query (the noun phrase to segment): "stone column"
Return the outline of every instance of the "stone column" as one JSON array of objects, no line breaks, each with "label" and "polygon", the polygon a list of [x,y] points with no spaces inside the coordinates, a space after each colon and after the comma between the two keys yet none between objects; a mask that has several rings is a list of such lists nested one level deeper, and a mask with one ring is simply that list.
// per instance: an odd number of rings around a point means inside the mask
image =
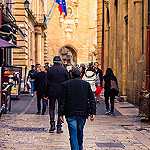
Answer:
[{"label": "stone column", "polygon": [[41,64],[44,65],[44,33],[42,33],[41,39],[42,37],[41,42]]},{"label": "stone column", "polygon": [[114,32],[114,36],[113,34],[114,41],[113,46],[113,72],[116,76],[117,74],[117,49],[116,51],[117,45],[117,8],[118,10],[117,6],[115,6],[114,19],[115,20],[114,23],[114,30],[113,28]]},{"label": "stone column", "polygon": [[46,64],[47,60],[47,35],[45,31],[44,38],[44,61]]},{"label": "stone column", "polygon": [[128,0],[124,0],[123,3],[123,18],[124,16],[123,25],[123,44],[122,59],[122,95],[127,95],[127,64],[128,66],[127,61],[127,51],[128,51],[127,47],[128,49],[127,44],[127,35],[128,37],[127,32],[127,25],[126,21],[129,21],[124,19],[129,19],[127,18],[128,16],[127,17],[128,11]]},{"label": "stone column", "polygon": [[97,25],[98,29],[97,34],[97,52],[98,50],[97,59],[98,63],[101,64],[101,51],[102,37],[102,0],[97,0]]},{"label": "stone column", "polygon": [[138,0],[134,2],[135,12],[135,19],[134,23],[136,24],[134,24],[135,30],[135,38],[136,36],[135,40],[134,53],[134,84],[133,82],[134,86],[134,95],[135,95],[134,99],[134,103],[136,104],[139,103],[135,100],[138,99],[138,73],[139,70],[138,65],[138,60],[139,62],[141,55],[142,57],[142,0]]},{"label": "stone column", "polygon": [[105,20],[104,26],[105,24],[104,30],[105,28],[105,32],[104,35],[105,33],[104,38],[104,50],[105,48],[104,55],[104,73],[109,66],[109,22],[108,18],[109,20],[108,16],[109,6],[109,2],[107,1],[105,1],[105,11],[104,9],[105,13],[104,12],[105,16],[104,19],[105,17],[104,21]]},{"label": "stone column", "polygon": [[41,63],[41,41],[42,43],[41,33],[38,32],[36,38],[36,43],[37,47],[36,45],[37,49],[37,61],[40,65]]}]

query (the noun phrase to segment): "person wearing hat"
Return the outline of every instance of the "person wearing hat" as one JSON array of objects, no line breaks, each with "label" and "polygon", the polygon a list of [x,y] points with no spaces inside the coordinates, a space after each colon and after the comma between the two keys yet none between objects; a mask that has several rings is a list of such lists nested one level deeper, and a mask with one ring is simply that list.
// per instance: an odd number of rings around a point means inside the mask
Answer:
[{"label": "person wearing hat", "polygon": [[[62,66],[61,65],[61,60],[60,56],[55,56],[53,60],[54,65],[52,67],[48,68],[47,73],[47,78],[46,82],[47,88],[46,87],[47,91],[46,94],[49,98],[49,107],[50,123],[50,128],[49,132],[51,132],[55,130],[55,104],[57,98],[58,104],[58,108],[59,110],[60,96],[62,88],[62,83],[65,81],[69,80],[69,74],[67,70],[67,69]],[[58,116],[57,127],[57,133],[62,133],[63,131],[61,129],[61,121]]]},{"label": "person wearing hat", "polygon": [[78,67],[74,67],[71,72],[72,79],[63,83],[62,85],[62,89],[59,113],[57,114],[59,115],[62,122],[64,122],[63,115],[65,115],[68,125],[68,126],[70,137],[71,150],[82,150],[83,148],[83,129],[87,118],[90,116],[90,120],[93,121],[95,117],[96,113],[96,104],[94,96],[89,83],[81,79],[80,78],[81,71]]}]

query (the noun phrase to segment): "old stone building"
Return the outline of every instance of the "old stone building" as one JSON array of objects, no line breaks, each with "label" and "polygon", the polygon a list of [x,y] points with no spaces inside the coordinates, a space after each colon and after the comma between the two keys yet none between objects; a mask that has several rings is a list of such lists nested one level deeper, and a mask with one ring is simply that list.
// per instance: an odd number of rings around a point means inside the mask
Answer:
[{"label": "old stone building", "polygon": [[[67,6],[67,12],[68,14],[66,20],[64,21],[62,17],[56,9],[54,12],[52,18],[49,23],[48,25],[47,36],[48,61],[52,64],[52,60],[55,55],[61,55],[63,60],[63,62],[70,64],[70,63],[74,65],[76,64],[87,63],[92,61],[96,61],[97,57],[96,53],[97,45],[97,14],[97,0],[81,0],[83,1],[77,0],[66,0]],[[48,0],[48,11],[50,10],[50,6],[52,6],[52,1]]]},{"label": "old stone building", "polygon": [[127,100],[131,102],[136,105],[140,104],[139,103],[139,92],[142,88],[145,89],[146,85],[146,53],[147,35],[148,13],[148,1],[136,0],[105,0],[104,13],[105,30],[104,39],[104,71],[107,67],[111,67],[118,79],[120,92],[120,96],[127,96]]},{"label": "old stone building", "polygon": [[[23,73],[24,75],[24,70],[26,66],[29,70],[32,64],[35,65],[37,62],[43,65],[47,60],[47,39],[46,24],[44,23],[46,16],[47,5],[46,4],[46,0],[32,0],[28,1],[20,0],[16,0],[15,3],[15,12],[14,12],[16,20],[18,25],[21,29],[25,35],[25,39],[23,39],[17,35],[17,41],[19,46],[23,48],[24,49],[14,49],[13,52],[13,65],[16,66],[21,66],[23,69]],[[25,1],[27,5],[26,6],[24,5]]]}]

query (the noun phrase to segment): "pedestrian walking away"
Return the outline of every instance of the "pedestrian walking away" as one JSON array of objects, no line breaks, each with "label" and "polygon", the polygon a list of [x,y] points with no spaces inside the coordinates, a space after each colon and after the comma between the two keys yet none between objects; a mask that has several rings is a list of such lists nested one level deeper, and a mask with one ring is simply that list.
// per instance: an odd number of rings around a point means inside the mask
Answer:
[{"label": "pedestrian walking away", "polygon": [[94,73],[94,68],[91,66],[89,66],[82,79],[83,80],[84,80],[90,83],[92,91],[94,95],[95,98],[96,87],[98,84],[98,79],[95,72]]},{"label": "pedestrian walking away", "polygon": [[63,115],[65,115],[68,125],[68,126],[70,137],[71,150],[83,150],[83,130],[86,120],[90,114],[90,120],[93,121],[95,117],[96,113],[96,105],[93,93],[91,89],[91,87],[89,83],[80,79],[80,75],[81,71],[78,67],[74,67],[71,72],[72,76],[72,79],[63,83],[62,88],[61,98],[60,105],[59,114],[60,118],[64,123]]},{"label": "pedestrian walking away", "polygon": [[35,95],[34,94],[34,85],[36,72],[35,70],[35,66],[33,65],[31,65],[31,69],[28,74],[27,78],[27,82],[29,80],[31,84],[31,96]]},{"label": "pedestrian walking away", "polygon": [[[114,101],[115,97],[118,93],[119,92],[113,89],[111,89],[111,81],[115,81],[116,85],[118,86],[117,78],[115,77],[111,68],[107,68],[106,73],[103,78],[104,78],[105,83],[104,87],[105,91],[104,92],[105,101],[106,109],[106,113],[104,114],[108,114],[111,113],[109,114],[114,115]],[[109,97],[110,99],[111,106],[111,110],[110,112],[109,105]]]},{"label": "pedestrian walking away", "polygon": [[[50,129],[49,131],[51,132],[55,130],[55,105],[56,99],[58,102],[58,109],[59,111],[60,96],[62,88],[62,83],[65,81],[69,80],[69,74],[67,70],[67,69],[62,66],[61,65],[61,60],[60,56],[55,56],[53,60],[54,65],[52,67],[48,68],[47,73],[46,81],[47,87],[46,85],[47,94],[46,94],[49,98],[49,107],[50,123]],[[62,127],[60,119],[58,115],[57,128],[57,133],[62,133],[61,127]]]},{"label": "pedestrian walking away", "polygon": [[37,107],[38,109],[37,114],[39,115],[41,112],[41,99],[42,101],[42,107],[43,105],[42,110],[42,115],[44,115],[46,110],[46,99],[44,98],[45,96],[45,85],[46,75],[44,67],[40,65],[38,69],[39,69],[39,72],[36,74],[35,78],[35,82],[34,91],[38,92],[36,93],[37,95]]},{"label": "pedestrian walking away", "polygon": [[97,103],[99,103],[100,95],[101,92],[103,88],[103,74],[102,70],[98,68],[98,64],[99,66],[98,62],[95,62],[94,65],[94,69],[98,79],[98,83],[97,88],[95,95]]}]

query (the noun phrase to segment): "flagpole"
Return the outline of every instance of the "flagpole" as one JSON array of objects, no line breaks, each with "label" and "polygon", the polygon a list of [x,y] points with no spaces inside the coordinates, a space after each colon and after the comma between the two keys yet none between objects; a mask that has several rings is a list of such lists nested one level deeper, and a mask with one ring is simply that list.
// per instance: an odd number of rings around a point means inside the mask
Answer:
[{"label": "flagpole", "polygon": [[48,14],[44,23],[46,24],[49,17],[54,6],[55,2],[55,0],[52,5],[52,7],[50,11],[49,10],[49,14]]},{"label": "flagpole", "polygon": [[56,8],[57,4],[56,4],[53,10],[49,20],[48,21],[47,26],[48,26],[51,19]]}]

